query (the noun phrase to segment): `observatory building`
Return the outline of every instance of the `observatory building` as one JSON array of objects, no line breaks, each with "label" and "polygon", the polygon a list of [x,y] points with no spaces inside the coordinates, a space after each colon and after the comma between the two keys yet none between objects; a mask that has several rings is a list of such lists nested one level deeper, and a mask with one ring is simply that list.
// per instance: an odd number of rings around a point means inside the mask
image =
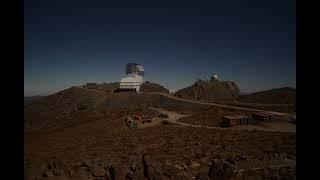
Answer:
[{"label": "observatory building", "polygon": [[142,65],[134,63],[128,63],[126,66],[126,77],[121,80],[119,90],[122,91],[130,91],[139,92],[140,86],[143,83],[144,69]]},{"label": "observatory building", "polygon": [[218,75],[214,74],[214,76],[213,74],[210,81],[213,82],[218,82],[219,80],[218,79]]}]

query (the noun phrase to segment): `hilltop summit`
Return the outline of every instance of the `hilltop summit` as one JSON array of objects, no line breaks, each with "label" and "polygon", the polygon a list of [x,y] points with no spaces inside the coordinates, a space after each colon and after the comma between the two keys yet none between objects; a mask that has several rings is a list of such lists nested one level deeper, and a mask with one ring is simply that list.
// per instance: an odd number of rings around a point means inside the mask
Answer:
[{"label": "hilltop summit", "polygon": [[239,97],[239,93],[240,91],[238,87],[234,82],[230,81],[219,81],[215,79],[214,80],[208,81],[199,80],[193,84],[193,85],[180,90],[175,93],[175,96],[181,98],[197,100],[211,101],[218,100],[234,100]]}]

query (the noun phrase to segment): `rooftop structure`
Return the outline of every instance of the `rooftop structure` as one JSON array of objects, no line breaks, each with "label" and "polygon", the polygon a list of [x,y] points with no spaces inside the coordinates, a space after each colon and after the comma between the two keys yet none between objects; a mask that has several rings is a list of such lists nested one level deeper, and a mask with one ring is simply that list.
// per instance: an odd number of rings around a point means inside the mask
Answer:
[{"label": "rooftop structure", "polygon": [[215,75],[212,75],[210,80],[211,82],[215,82],[220,81],[218,79],[218,75],[214,74]]},{"label": "rooftop structure", "polygon": [[256,124],[255,120],[252,119],[247,116],[237,115],[233,115],[235,116],[224,116],[222,120],[223,126],[227,126],[227,127],[239,125],[245,125]]}]

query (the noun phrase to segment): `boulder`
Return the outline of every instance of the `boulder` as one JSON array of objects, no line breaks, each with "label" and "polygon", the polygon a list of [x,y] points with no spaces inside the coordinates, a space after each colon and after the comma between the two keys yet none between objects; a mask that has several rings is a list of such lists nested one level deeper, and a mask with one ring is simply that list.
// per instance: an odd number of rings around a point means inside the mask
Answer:
[{"label": "boulder", "polygon": [[75,174],[76,179],[84,180],[85,179],[93,179],[92,172],[91,174],[88,168],[89,167],[82,166],[83,167],[79,167],[76,169],[74,174]]},{"label": "boulder", "polygon": [[216,179],[227,180],[234,176],[235,172],[235,166],[224,160],[214,159],[209,169],[208,176],[213,179]]},{"label": "boulder", "polygon": [[191,161],[190,166],[191,168],[195,168],[200,167],[200,163],[193,161]]},{"label": "boulder", "polygon": [[92,168],[92,175],[96,177],[102,177],[106,175],[105,169],[103,167],[99,165],[95,166]]},{"label": "boulder", "polygon": [[185,170],[189,169],[188,165],[186,164],[188,163],[184,163],[181,165]]},{"label": "boulder", "polygon": [[175,164],[174,166],[175,168],[180,170],[184,170],[184,168],[178,164]]}]

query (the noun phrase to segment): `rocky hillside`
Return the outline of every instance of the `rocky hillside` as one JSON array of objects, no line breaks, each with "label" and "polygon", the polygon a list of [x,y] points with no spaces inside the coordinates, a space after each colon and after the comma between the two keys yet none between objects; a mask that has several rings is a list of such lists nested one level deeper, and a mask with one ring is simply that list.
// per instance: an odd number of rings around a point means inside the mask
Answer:
[{"label": "rocky hillside", "polygon": [[51,95],[44,97],[39,100],[26,105],[25,105],[24,110],[25,130],[29,132],[35,130],[50,130],[68,127],[84,123],[89,122],[89,119],[98,119],[107,115],[111,112],[116,111],[115,115],[124,115],[126,112],[136,108],[140,108],[145,109],[145,107],[154,106],[186,113],[192,110],[198,112],[209,108],[209,105],[199,105],[175,100],[159,94],[147,94],[125,93],[105,93],[103,92],[81,87],[72,87]]},{"label": "rocky hillside", "polygon": [[238,98],[239,94],[240,91],[238,87],[234,82],[230,81],[205,81],[199,80],[191,86],[188,87],[180,90],[175,93],[175,96],[182,98],[189,99],[206,101],[227,100],[233,100],[237,98]]},{"label": "rocky hillside", "polygon": [[119,88],[119,82],[113,82],[111,83],[103,83],[99,84],[95,83],[88,83],[82,86],[83,87],[88,89],[92,89],[106,92],[110,93],[114,90],[118,88]]},{"label": "rocky hillside", "polygon": [[[124,121],[127,116],[132,116],[138,113],[143,116],[153,114],[152,110],[147,107],[156,107],[174,112],[192,111],[194,117],[201,115],[196,119],[190,118],[184,120],[191,121],[198,120],[208,124],[207,120],[216,115],[221,116],[223,112],[204,105],[176,100],[161,94],[108,93],[81,87],[73,87],[41,99],[25,106],[24,158],[24,167],[25,179],[132,179],[181,179],[244,179],[281,178],[294,179],[295,167],[278,167],[276,162],[284,163],[295,161],[296,153],[296,137],[294,133],[254,131],[240,131],[179,126],[167,124],[161,124],[151,127],[131,130],[126,126]],[[265,167],[266,162],[279,170],[258,170],[253,177],[250,167]],[[248,168],[248,175],[242,173]]]},{"label": "rocky hillside", "polygon": [[275,104],[295,104],[296,102],[296,89],[288,87],[283,87],[285,88],[280,88],[263,91],[258,92],[247,95],[240,96],[239,101],[243,102],[256,103]]},{"label": "rocky hillside", "polygon": [[167,93],[168,95],[169,91],[169,90],[162,86],[158,84],[147,81],[141,85],[140,90],[142,92],[158,92]]},{"label": "rocky hillside", "polygon": [[24,110],[24,116],[25,130],[28,131],[35,129],[41,129],[51,127],[61,126],[73,124],[73,122],[79,123],[87,121],[88,118],[86,118],[89,112],[96,108],[98,104],[100,104],[106,95],[106,93],[91,90],[79,87],[72,87],[70,88],[51,95],[44,97],[37,101],[25,105]]}]

